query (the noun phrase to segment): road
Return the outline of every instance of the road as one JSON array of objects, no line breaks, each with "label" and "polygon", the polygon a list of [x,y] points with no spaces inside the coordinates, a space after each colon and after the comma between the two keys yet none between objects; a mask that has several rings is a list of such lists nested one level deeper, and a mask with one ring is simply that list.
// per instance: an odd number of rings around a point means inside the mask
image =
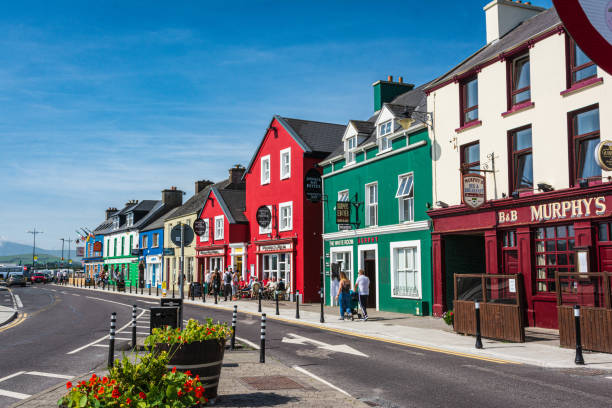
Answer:
[{"label": "road", "polygon": [[[612,407],[612,374],[581,369],[555,370],[525,365],[503,364],[423,350],[270,319],[267,325],[267,355],[278,359],[288,365],[299,367],[373,406],[394,407],[556,407]],[[139,299],[111,293],[98,293],[75,288],[37,285],[13,290],[21,298],[27,318],[20,324],[0,332],[0,408],[16,401],[15,396],[2,396],[2,391],[25,394],[32,394],[66,379],[49,375],[70,376],[89,371],[105,361],[108,351],[105,340],[92,344],[106,336],[110,312],[118,312],[118,328],[130,322],[132,302],[148,309],[152,303],[150,299]],[[239,313],[237,336],[259,344],[260,316]],[[186,304],[184,317],[202,320],[208,317],[223,321],[231,321],[231,312]],[[145,327],[148,317],[144,313],[138,322]],[[48,376],[31,375],[34,371]],[[117,336],[130,338],[126,332]],[[5,380],[8,375],[23,373]]]}]

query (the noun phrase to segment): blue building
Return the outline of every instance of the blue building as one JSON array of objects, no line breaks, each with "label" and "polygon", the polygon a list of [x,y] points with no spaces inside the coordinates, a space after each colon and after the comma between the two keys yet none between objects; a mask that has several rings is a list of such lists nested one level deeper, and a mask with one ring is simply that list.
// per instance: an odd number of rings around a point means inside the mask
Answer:
[{"label": "blue building", "polygon": [[117,208],[108,208],[105,212],[105,220],[86,238],[85,249],[85,255],[82,259],[85,275],[92,278],[98,276],[102,273],[104,266],[104,260],[103,256],[104,252],[104,237],[105,233],[110,231],[112,226],[112,217],[117,212]]}]

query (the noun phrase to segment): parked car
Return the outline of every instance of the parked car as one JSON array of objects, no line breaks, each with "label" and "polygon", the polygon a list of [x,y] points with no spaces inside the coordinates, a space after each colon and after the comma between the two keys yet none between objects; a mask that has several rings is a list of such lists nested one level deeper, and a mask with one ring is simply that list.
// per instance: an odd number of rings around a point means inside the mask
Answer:
[{"label": "parked car", "polygon": [[23,287],[27,286],[26,285],[26,280],[25,276],[21,273],[10,273],[9,277],[7,281],[7,285],[10,286],[16,285],[20,285]]},{"label": "parked car", "polygon": [[31,275],[30,279],[32,283],[45,283],[46,281],[46,277],[42,273],[36,272]]},{"label": "parked car", "polygon": [[53,271],[45,271],[44,274],[46,278],[46,282],[53,282],[55,281],[55,277],[54,276]]}]

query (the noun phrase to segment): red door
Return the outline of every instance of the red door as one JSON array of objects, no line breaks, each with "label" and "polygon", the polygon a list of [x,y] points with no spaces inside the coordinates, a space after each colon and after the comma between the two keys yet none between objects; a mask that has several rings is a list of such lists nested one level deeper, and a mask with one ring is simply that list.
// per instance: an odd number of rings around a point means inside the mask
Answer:
[{"label": "red door", "polygon": [[519,274],[519,269],[518,254],[517,250],[503,250],[504,258],[504,270],[505,274]]},{"label": "red door", "polygon": [[612,246],[599,246],[599,271],[612,272]]}]

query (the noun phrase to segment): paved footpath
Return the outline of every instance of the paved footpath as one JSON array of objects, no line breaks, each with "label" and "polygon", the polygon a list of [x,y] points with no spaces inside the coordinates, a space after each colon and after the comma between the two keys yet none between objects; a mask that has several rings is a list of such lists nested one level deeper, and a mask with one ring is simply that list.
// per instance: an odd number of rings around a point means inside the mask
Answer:
[{"label": "paved footpath", "polygon": [[[268,356],[265,364],[259,363],[259,351],[226,351],[219,387],[219,395],[214,405],[218,407],[314,407],[328,408],[337,407],[369,407],[366,404],[346,395],[340,390],[335,389],[322,382],[304,374],[296,369],[291,368]],[[66,391],[65,382],[60,384],[11,406],[10,408],[32,408],[57,406],[57,402]],[[88,373],[71,381],[75,382],[90,377],[92,373]],[[105,369],[96,370],[97,375],[102,375],[106,373]]]},{"label": "paved footpath", "polygon": [[10,289],[4,286],[0,286],[0,326],[3,326],[11,322],[18,314],[17,306],[16,301]]}]

